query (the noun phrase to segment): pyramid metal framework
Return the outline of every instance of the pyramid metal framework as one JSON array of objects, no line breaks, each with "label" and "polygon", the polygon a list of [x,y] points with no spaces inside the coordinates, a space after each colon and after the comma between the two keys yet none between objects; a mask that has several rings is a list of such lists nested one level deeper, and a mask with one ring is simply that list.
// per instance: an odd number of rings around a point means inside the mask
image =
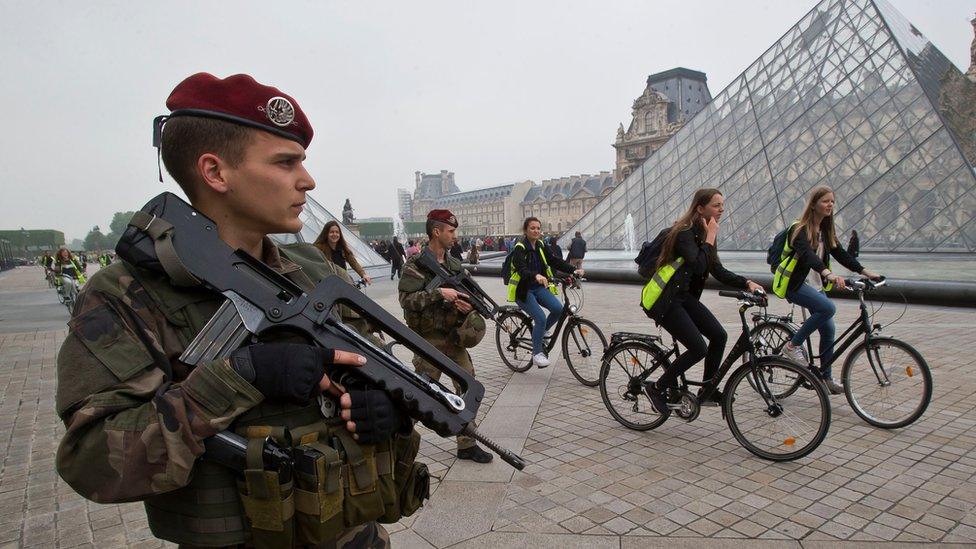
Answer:
[{"label": "pyramid metal framework", "polygon": [[625,221],[630,214],[638,241],[649,240],[680,217],[698,187],[718,187],[727,203],[717,244],[725,250],[764,250],[779,230],[801,213],[808,192],[819,183],[833,186],[837,200],[836,224],[839,231],[858,230],[863,251],[976,253],[976,176],[973,169],[976,119],[947,106],[947,93],[961,87],[972,92],[974,84],[885,0],[823,0],[718,95],[679,132],[566,233],[561,242],[565,246],[575,230],[582,232],[591,249],[624,249]]},{"label": "pyramid metal framework", "polygon": [[[314,243],[326,223],[333,220],[337,221],[341,228],[345,241],[363,267],[367,268],[381,266],[388,267],[389,263],[370,247],[368,243],[342,224],[342,222],[306,193],[306,204],[300,217],[303,223],[303,228],[299,233],[291,234],[278,234],[272,236],[279,244],[286,244],[298,242]],[[355,280],[359,277],[354,275]]]}]

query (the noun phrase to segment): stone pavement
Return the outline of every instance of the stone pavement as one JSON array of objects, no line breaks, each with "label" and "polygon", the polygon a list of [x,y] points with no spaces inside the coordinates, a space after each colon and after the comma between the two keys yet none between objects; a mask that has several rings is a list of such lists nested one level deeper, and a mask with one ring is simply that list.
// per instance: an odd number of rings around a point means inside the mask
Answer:
[{"label": "stone pavement", "polygon": [[[674,418],[652,432],[628,431],[609,417],[596,388],[581,387],[559,357],[550,368],[513,375],[498,358],[492,333],[471,353],[487,396],[478,416],[482,432],[520,453],[530,464],[518,473],[499,460],[486,467],[454,460],[454,443],[424,430],[421,453],[436,478],[431,501],[414,516],[389,526],[395,547],[795,547],[819,547],[870,544],[874,542],[937,542],[976,545],[976,377],[976,317],[972,310],[911,306],[903,319],[885,331],[913,343],[931,364],[935,381],[934,399],[925,415],[912,426],[891,432],[872,428],[855,416],[842,396],[833,397],[833,422],[826,441],[810,456],[793,463],[771,463],[756,458],[737,444],[717,408],[705,408],[698,420],[690,424]],[[34,268],[19,268],[0,277],[0,547],[155,547],[166,545],[151,537],[141,504],[101,505],[82,500],[53,471],[53,455],[64,428],[54,414],[54,361],[67,315]],[[636,306],[638,287],[587,283],[584,315],[596,321],[606,334],[624,330],[656,331]],[[731,334],[737,333],[735,306],[711,291],[703,297]],[[392,284],[386,279],[369,288],[368,294],[392,311],[399,313]],[[838,324],[845,325],[856,315],[856,304],[838,301]],[[887,303],[876,319],[887,323],[900,315],[902,308]],[[495,278],[482,278],[481,283],[500,299],[503,292]]]}]

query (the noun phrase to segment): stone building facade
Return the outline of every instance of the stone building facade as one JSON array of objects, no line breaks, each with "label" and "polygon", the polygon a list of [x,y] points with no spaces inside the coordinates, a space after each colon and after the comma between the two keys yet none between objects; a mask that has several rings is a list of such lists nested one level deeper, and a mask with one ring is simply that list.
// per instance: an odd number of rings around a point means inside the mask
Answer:
[{"label": "stone building facade", "polygon": [[[521,203],[521,219],[532,216],[539,218],[544,232],[561,233],[571,227],[588,211],[613,189],[616,184],[613,174],[607,170],[595,175],[584,174],[546,180],[539,185],[533,186],[527,193]],[[511,235],[522,231],[519,224],[518,229]]]},{"label": "stone building facade", "polygon": [[[521,204],[525,196],[535,185],[531,180],[521,182],[462,192],[452,193],[435,199],[432,203],[432,208],[448,209],[457,216],[459,223],[458,233],[463,236],[482,236],[515,234],[521,230]],[[426,211],[422,214],[426,217]]]},{"label": "stone building facade", "polygon": [[415,172],[415,187],[410,208],[410,217],[403,221],[425,221],[428,212],[435,208],[434,203],[439,198],[459,191],[454,179],[454,173],[443,169],[438,174],[426,174],[419,171]]},{"label": "stone building facade", "polygon": [[632,109],[632,119],[627,131],[621,123],[613,146],[616,150],[616,168],[613,175],[619,183],[632,173],[652,154],[659,149],[689,120],[712,100],[707,84],[707,79],[704,73],[680,67],[648,76],[645,91],[634,102]]}]

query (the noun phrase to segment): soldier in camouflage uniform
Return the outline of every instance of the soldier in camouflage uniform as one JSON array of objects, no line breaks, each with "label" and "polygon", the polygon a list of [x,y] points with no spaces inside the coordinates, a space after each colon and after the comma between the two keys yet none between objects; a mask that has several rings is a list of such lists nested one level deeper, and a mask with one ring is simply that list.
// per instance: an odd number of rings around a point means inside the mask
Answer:
[{"label": "soldier in camouflage uniform", "polygon": [[[231,358],[194,366],[179,361],[180,355],[224,299],[200,287],[178,287],[162,272],[154,272],[119,261],[96,273],[79,296],[57,362],[57,412],[67,427],[56,456],[57,471],[82,496],[100,503],[145,501],[150,526],[156,536],[187,546],[242,546],[388,547],[389,536],[375,520],[394,521],[402,515],[382,482],[404,466],[411,470],[419,439],[408,418],[398,413],[382,390],[346,390],[329,380],[328,364],[361,365],[366,360],[358,354],[313,347],[302,342],[284,342],[280,336],[236,350]],[[243,74],[221,80],[201,72],[178,85],[166,103],[173,111],[162,134],[161,153],[165,165],[198,209],[217,222],[219,235],[229,245],[246,251],[306,290],[333,273],[318,250],[308,244],[277,248],[266,234],[298,232],[304,195],[315,183],[302,165],[313,130],[294,99]],[[346,456],[356,452],[374,466],[373,491],[384,495],[355,510],[367,520],[352,518],[340,498],[327,524],[325,511],[302,509],[298,498],[277,501],[282,515],[273,517],[274,526],[259,528],[248,509],[257,496],[239,492],[253,480],[242,481],[234,472],[203,459],[204,440],[225,429],[276,429],[308,426],[301,438],[313,445],[327,424],[314,397],[325,392],[341,412],[331,420],[333,439],[343,441]],[[349,481],[361,489],[358,465],[341,465],[338,497],[349,501]],[[272,486],[284,498],[285,486]],[[322,450],[342,455],[320,443]]]},{"label": "soldier in camouflage uniform", "polygon": [[[407,260],[399,284],[399,298],[407,325],[474,377],[475,373],[467,348],[476,346],[485,335],[485,320],[475,312],[469,302],[465,301],[465,295],[451,288],[425,288],[435,276],[416,263],[421,254],[416,254]],[[453,274],[461,273],[462,262],[448,253],[455,240],[458,223],[456,217],[447,210],[433,210],[428,215],[426,229],[429,240],[428,248],[421,253],[434,253],[437,260],[445,269]],[[458,435],[457,440],[457,458],[487,463],[493,459],[493,455],[481,449],[472,438]],[[413,363],[417,372],[436,380],[440,378],[441,372],[421,358],[415,356]]]}]

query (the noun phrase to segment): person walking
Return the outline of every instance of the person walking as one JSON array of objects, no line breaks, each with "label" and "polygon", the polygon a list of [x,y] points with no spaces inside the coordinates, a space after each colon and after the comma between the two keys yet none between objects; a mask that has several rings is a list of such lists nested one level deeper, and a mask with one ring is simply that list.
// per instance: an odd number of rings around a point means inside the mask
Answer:
[{"label": "person walking", "polygon": [[847,250],[849,255],[852,257],[857,258],[859,255],[860,246],[858,234],[856,230],[852,230],[848,244]]},{"label": "person walking", "polygon": [[576,231],[573,239],[571,241],[567,261],[576,268],[581,268],[586,251],[586,242],[582,237],[581,232]]},{"label": "person walking", "polygon": [[418,245],[416,240],[412,239],[408,241],[408,246],[405,251],[406,258],[408,259],[414,255],[415,255],[421,251]]},{"label": "person walking", "polygon": [[[533,363],[539,368],[545,368],[551,363],[545,352],[543,338],[558,320],[562,312],[563,303],[554,296],[558,291],[556,287],[553,268],[582,276],[584,272],[563,261],[561,257],[551,254],[541,240],[542,232],[541,221],[535,217],[527,217],[523,223],[523,237],[514,244],[511,254],[511,270],[508,289],[508,301],[514,302],[532,318],[532,327]],[[548,317],[543,309],[549,310]]]},{"label": "person walking", "polygon": [[335,220],[331,220],[325,224],[322,231],[314,242],[314,246],[320,250],[330,262],[345,270],[351,268],[364,280],[367,285],[371,284],[372,280],[358,261],[346,242],[342,233],[340,224]]},{"label": "person walking", "polygon": [[[724,268],[719,258],[716,243],[720,221],[724,211],[724,197],[718,189],[704,188],[696,191],[688,209],[672,226],[663,241],[655,267],[655,274],[642,290],[641,304],[646,314],[676,339],[685,348],[655,382],[645,381],[645,391],[658,413],[664,413],[667,405],[667,389],[675,385],[679,376],[704,358],[703,382],[710,380],[718,371],[727,341],[727,333],[712,313],[700,300],[706,279],[711,275],[725,285],[754,292],[763,289],[760,285]],[[720,391],[713,391],[711,399],[703,405],[719,405],[723,397]],[[703,337],[708,339],[707,346]]]},{"label": "person walking", "polygon": [[389,250],[391,266],[391,281],[396,277],[398,278],[402,276],[402,270],[405,259],[405,251],[397,236],[394,236],[390,245]]}]

